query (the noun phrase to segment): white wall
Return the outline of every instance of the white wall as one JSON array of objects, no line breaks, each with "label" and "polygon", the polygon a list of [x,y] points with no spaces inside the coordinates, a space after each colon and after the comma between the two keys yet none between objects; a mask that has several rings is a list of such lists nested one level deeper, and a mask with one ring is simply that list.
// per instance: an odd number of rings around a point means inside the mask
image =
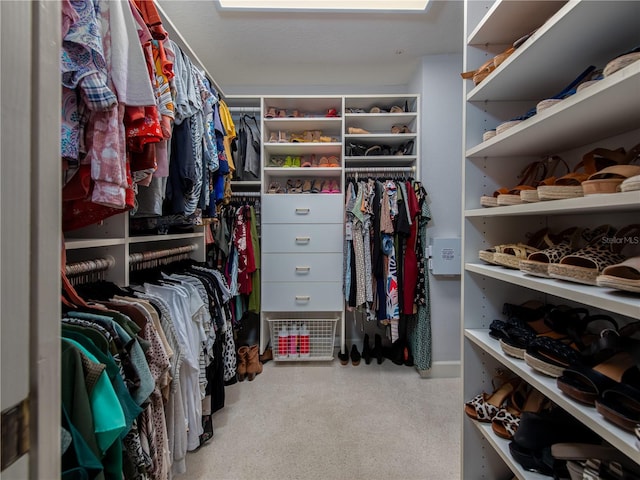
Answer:
[{"label": "white wall", "polygon": [[[421,179],[429,197],[432,218],[427,231],[428,237],[459,237],[461,230],[461,162],[462,140],[462,80],[460,76],[462,61],[462,54],[448,54],[424,57],[421,66],[409,88],[411,92],[420,92],[422,96],[421,115]],[[459,369],[460,356],[460,317],[461,311],[460,276],[448,277],[430,275],[432,335],[433,368],[447,366]]]}]

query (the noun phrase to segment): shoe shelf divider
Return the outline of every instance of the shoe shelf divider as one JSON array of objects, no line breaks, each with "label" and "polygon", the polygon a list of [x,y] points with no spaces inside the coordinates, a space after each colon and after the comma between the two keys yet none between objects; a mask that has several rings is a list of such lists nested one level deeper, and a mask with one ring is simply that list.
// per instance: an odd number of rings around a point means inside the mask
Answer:
[{"label": "shoe shelf divider", "polygon": [[[503,186],[517,185],[517,174],[530,162],[549,155],[560,155],[573,168],[589,150],[599,146],[609,148],[632,147],[640,138],[640,62],[635,63],[486,141],[482,141],[483,133],[535,106],[539,101],[554,95],[588,66],[604,67],[608,61],[640,43],[640,33],[636,27],[640,6],[635,2],[578,1],[563,2],[466,1],[465,5],[464,71],[473,70],[507,48],[514,40],[538,28],[530,38],[477,86],[465,80],[463,91],[463,192],[462,233],[463,237],[462,324],[463,403],[479,393],[494,391],[491,382],[496,369],[507,369],[519,376],[637,463],[639,458],[633,435],[607,422],[594,408],[581,405],[565,396],[557,389],[555,380],[533,371],[522,361],[505,356],[496,340],[489,337],[488,328],[493,319],[502,318],[503,303],[519,303],[534,299],[554,304],[585,306],[592,312],[610,313],[621,323],[640,319],[640,297],[604,288],[530,276],[515,270],[480,264],[477,251],[500,244],[525,240],[525,233],[548,227],[554,232],[572,226],[592,227],[609,222],[618,228],[637,222],[640,212],[640,191],[490,208],[480,208],[480,196]],[[540,475],[524,471],[510,458],[507,443],[496,437],[488,425],[478,425],[464,415],[462,430],[462,470],[464,479],[501,478],[538,479]]]}]

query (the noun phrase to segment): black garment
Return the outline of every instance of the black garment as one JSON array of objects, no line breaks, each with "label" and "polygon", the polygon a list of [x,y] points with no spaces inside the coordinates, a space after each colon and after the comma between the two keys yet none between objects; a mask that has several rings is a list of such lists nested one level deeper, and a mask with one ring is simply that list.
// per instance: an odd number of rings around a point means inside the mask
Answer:
[{"label": "black garment", "polygon": [[163,213],[168,214],[177,214],[184,213],[185,205],[185,195],[192,193],[196,180],[195,158],[193,154],[191,129],[189,121],[183,121],[182,123],[174,125],[171,141],[171,159],[169,165],[169,175],[166,190],[166,194],[165,205],[163,209]]}]

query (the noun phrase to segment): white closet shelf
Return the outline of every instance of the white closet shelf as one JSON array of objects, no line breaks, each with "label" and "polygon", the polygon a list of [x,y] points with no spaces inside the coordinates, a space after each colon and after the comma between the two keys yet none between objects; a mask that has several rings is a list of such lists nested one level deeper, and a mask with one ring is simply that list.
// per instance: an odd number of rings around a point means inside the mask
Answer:
[{"label": "white closet shelf", "polygon": [[640,204],[640,191],[592,195],[586,197],[558,200],[548,201],[516,205],[465,210],[465,218],[482,217],[537,215],[585,214],[603,212],[616,212],[637,211]]},{"label": "white closet shelf", "polygon": [[392,145],[398,145],[404,143],[409,140],[415,140],[416,136],[416,133],[406,133],[402,134],[382,133],[372,132],[368,134],[345,134],[345,143],[349,143],[351,141],[364,141],[368,143],[378,143]]},{"label": "white closet shelf", "polygon": [[374,168],[378,166],[384,169],[385,166],[393,165],[394,166],[410,166],[414,165],[418,157],[414,155],[404,155],[402,156],[349,156],[345,157],[345,164],[348,164],[352,166],[371,166]]},{"label": "white closet shelf", "polygon": [[[543,394],[620,451],[631,458],[637,460],[640,454],[635,446],[635,436],[606,421],[594,408],[574,401],[562,393],[557,387],[555,378],[545,376],[536,372],[527,365],[524,360],[517,359],[507,356],[500,347],[499,342],[490,337],[487,329],[465,329],[464,336],[493,357],[510,370]],[[530,478],[527,473],[526,478]]]},{"label": "white closet shelf", "polygon": [[540,474],[527,471],[523,469],[521,465],[514,460],[509,451],[509,445],[510,441],[499,437],[492,431],[491,423],[482,423],[469,419],[480,432],[483,437],[490,443],[498,454],[509,467],[512,472],[521,480],[549,480],[550,477]]},{"label": "white closet shelf", "polygon": [[[620,45],[636,46],[638,42],[638,15],[640,7],[637,2],[619,1],[583,2],[568,2],[542,26],[518,49],[481,83],[471,90],[467,96],[467,101],[501,101],[531,99],[543,99],[560,91],[590,64],[603,69],[606,63],[622,53]],[[593,25],[615,25],[615,36],[606,28],[588,28]],[[546,65],[549,70],[545,72],[540,70],[540,65]],[[519,37],[528,32],[524,31]]]},{"label": "white closet shelf", "polygon": [[320,130],[331,129],[337,133],[341,131],[341,125],[342,119],[338,117],[299,117],[291,118],[288,117],[284,118],[264,118],[264,125],[271,131],[281,130],[286,131]]},{"label": "white closet shelf", "polygon": [[640,123],[640,62],[636,62],[587,88],[498,135],[467,150],[466,157],[478,157],[530,155],[547,155],[558,151],[567,150],[589,142],[594,142],[622,132],[635,129]]},{"label": "white closet shelf", "polygon": [[186,239],[198,238],[202,238],[203,234],[202,231],[197,231],[192,233],[178,234],[157,235],[139,236],[133,236],[129,237],[129,243],[146,243],[155,242],[170,241]]},{"label": "white closet shelf", "polygon": [[470,45],[501,44],[511,44],[517,39],[539,27],[562,6],[567,2],[565,1],[546,1],[532,0],[515,2],[510,0],[497,0],[473,32],[469,36],[467,42]]},{"label": "white closet shelf", "polygon": [[299,143],[265,143],[263,144],[265,152],[270,154],[291,155],[316,154],[316,156],[321,155],[335,155],[340,156],[342,149],[342,143],[326,142],[303,142]]},{"label": "white closet shelf", "polygon": [[107,238],[83,239],[65,238],[65,249],[68,250],[83,249],[90,248],[103,247],[121,245],[125,245],[125,240],[122,238],[115,238],[111,239]]},{"label": "white closet shelf", "polygon": [[548,279],[527,275],[520,271],[501,267],[474,263],[465,263],[465,270],[502,281],[566,299],[640,320],[640,298],[629,293],[596,286],[584,285],[556,279]]},{"label": "white closet shelf", "polygon": [[264,170],[270,177],[281,177],[285,178],[298,177],[327,177],[341,174],[341,168],[331,167],[310,167],[300,168],[296,167],[292,168],[272,167],[265,167]]}]

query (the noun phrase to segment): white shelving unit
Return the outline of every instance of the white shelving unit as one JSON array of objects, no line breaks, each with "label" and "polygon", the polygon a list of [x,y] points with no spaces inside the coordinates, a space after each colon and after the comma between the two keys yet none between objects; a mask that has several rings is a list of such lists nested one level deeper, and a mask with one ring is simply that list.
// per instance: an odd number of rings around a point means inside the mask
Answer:
[{"label": "white shelving unit", "polygon": [[195,245],[195,250],[189,255],[194,259],[200,262],[204,262],[206,257],[206,248],[204,227],[195,226],[193,233],[186,233],[159,235],[131,235],[129,231],[129,213],[123,213],[106,219],[99,224],[65,233],[65,243],[67,263],[71,263],[103,257],[110,254],[115,260],[115,265],[105,272],[105,279],[113,282],[121,286],[129,285],[129,254],[147,251],[163,250],[188,245]]},{"label": "white shelving unit", "polygon": [[[602,69],[611,59],[640,44],[640,31],[637,27],[640,5],[636,2],[582,1],[559,2],[512,1],[465,1],[464,71],[473,70],[508,47],[513,41],[535,30],[534,34],[512,55],[476,87],[468,80],[464,86],[463,233],[462,327],[463,403],[479,393],[492,391],[491,381],[496,368],[505,368],[522,378],[630,458],[640,464],[640,455],[633,435],[607,422],[594,408],[581,405],[562,394],[553,379],[534,372],[523,361],[507,357],[487,332],[491,321],[500,317],[503,304],[536,299],[555,304],[582,305],[591,311],[612,314],[621,324],[640,319],[640,297],[624,292],[525,275],[521,272],[483,264],[478,258],[478,251],[503,243],[525,240],[525,234],[548,226],[553,232],[573,225],[589,227],[607,223],[619,228],[638,221],[640,210],[640,191],[493,208],[480,208],[480,195],[491,193],[499,187],[517,185],[517,173],[531,161],[550,155],[560,155],[573,168],[585,153],[596,147],[628,149],[640,141],[640,61],[622,70],[486,141],[482,140],[483,133],[535,106],[539,101],[557,94],[590,64]],[[495,437],[490,429],[464,417],[462,431],[462,469],[464,479],[539,479],[540,475],[525,471],[510,456],[507,442]]]},{"label": "white shelving unit", "polygon": [[[313,346],[318,342],[333,345],[335,330],[339,331],[340,346],[344,345],[344,319],[342,295],[343,188],[343,98],[339,96],[276,96],[262,98],[262,206],[262,302],[260,340],[260,351],[264,352],[270,340],[277,337],[278,332],[270,332],[274,326],[298,327],[304,323],[310,330],[312,351],[308,357],[278,357],[277,345],[272,345],[275,360],[325,361],[333,359],[333,349],[318,355]],[[314,155],[318,164],[323,157],[337,157],[337,167],[283,167],[274,158],[303,157],[309,159]],[[309,185],[313,182],[333,182],[339,191],[328,193],[292,193],[287,184],[297,182]],[[291,133],[302,135],[306,132],[315,132],[315,142],[293,142]],[[310,328],[319,322],[332,323],[338,329],[322,330]],[[284,112],[285,116],[264,117],[271,109]],[[287,193],[270,193],[270,187],[277,184]],[[338,116],[326,116],[332,108]]]}]

